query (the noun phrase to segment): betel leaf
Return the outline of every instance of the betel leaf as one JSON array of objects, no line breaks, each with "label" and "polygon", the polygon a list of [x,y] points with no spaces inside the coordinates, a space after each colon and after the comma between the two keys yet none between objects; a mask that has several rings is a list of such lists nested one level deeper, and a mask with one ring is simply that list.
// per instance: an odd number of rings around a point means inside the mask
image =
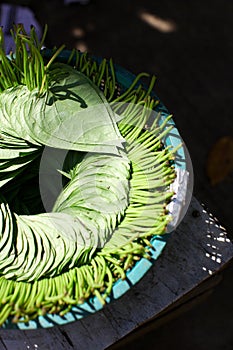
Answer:
[{"label": "betel leaf", "polygon": [[38,89],[31,90],[30,92],[26,86],[20,85],[3,91],[0,96],[0,109],[1,132],[9,133],[10,135],[19,137],[35,145],[43,145],[58,148],[90,152],[119,154],[118,148],[122,148],[122,144],[124,140],[119,131],[115,120],[114,113],[109,106],[106,99],[101,91],[83,74],[64,64],[55,63],[51,68],[49,73],[50,81],[50,89],[38,98]]},{"label": "betel leaf", "polygon": [[[33,29],[28,36],[22,25],[14,27],[13,34],[16,45],[16,55],[9,60],[5,55],[2,47],[3,37],[0,30],[0,54],[2,61],[0,92],[0,149],[9,149],[9,160],[5,151],[0,154],[0,173],[3,181],[10,181],[1,188],[0,211],[0,326],[11,316],[13,322],[25,322],[45,313],[59,313],[62,317],[72,307],[95,295],[103,305],[112,291],[113,283],[120,278],[125,279],[127,270],[140,258],[148,256],[149,239],[153,236],[163,234],[170,219],[165,206],[173,195],[168,187],[173,181],[175,174],[170,162],[174,159],[169,147],[162,150],[161,140],[169,130],[164,123],[158,127],[158,118],[153,122],[147,110],[154,110],[158,103],[150,94],[156,79],[152,78],[149,88],[145,90],[142,85],[136,86],[143,75],[139,74],[128,88],[117,81],[113,63],[104,59],[98,64],[84,54],[73,51],[68,61],[76,69],[54,63],[62,49],[62,47],[44,62],[40,52],[42,46]],[[44,212],[46,202],[41,193],[41,176],[49,171],[46,161],[58,172],[61,188],[50,211]],[[114,121],[114,112],[120,114],[117,125]],[[50,188],[54,188],[55,178],[51,175]],[[122,135],[126,141],[125,149],[119,149],[123,141]],[[105,97],[114,110],[109,110]],[[105,98],[97,88],[103,88]],[[89,79],[96,83],[96,88]],[[139,111],[138,106],[144,107]]]}]

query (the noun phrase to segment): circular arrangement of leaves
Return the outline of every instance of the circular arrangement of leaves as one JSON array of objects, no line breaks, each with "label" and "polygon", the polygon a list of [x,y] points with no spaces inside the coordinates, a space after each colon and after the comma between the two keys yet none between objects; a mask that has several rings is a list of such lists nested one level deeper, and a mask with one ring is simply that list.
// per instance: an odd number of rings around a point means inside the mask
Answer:
[{"label": "circular arrangement of leaves", "polygon": [[[111,293],[113,285],[118,279],[124,279],[128,270],[141,258],[149,258],[150,237],[164,233],[171,218],[167,206],[174,194],[169,188],[176,176],[173,162],[176,149],[165,147],[162,141],[173,127],[167,125],[169,117],[161,123],[156,108],[159,102],[151,93],[156,79],[152,77],[147,89],[141,82],[146,73],[139,74],[127,89],[117,81],[113,63],[104,59],[99,62],[88,55],[73,50],[63,63],[59,58],[64,46],[54,52],[49,59],[41,51],[45,36],[39,41],[33,28],[28,36],[21,24],[11,30],[16,46],[15,53],[8,57],[4,50],[3,36],[1,32],[0,61],[0,102],[1,106],[0,167],[1,222],[0,243],[0,325],[10,317],[12,322],[27,322],[47,313],[63,316],[75,305],[81,304],[94,295],[104,304],[106,299]],[[57,174],[59,182],[54,194],[53,187]],[[48,173],[50,168],[55,172]]]}]

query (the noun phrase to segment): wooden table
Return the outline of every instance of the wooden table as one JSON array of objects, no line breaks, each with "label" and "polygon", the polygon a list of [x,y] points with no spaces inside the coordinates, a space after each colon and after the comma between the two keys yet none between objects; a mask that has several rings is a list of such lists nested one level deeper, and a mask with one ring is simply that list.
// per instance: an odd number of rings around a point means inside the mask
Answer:
[{"label": "wooden table", "polygon": [[62,326],[55,326],[51,328],[24,331],[20,330],[8,330],[0,329],[0,350],[51,350],[67,350],[76,349],[83,350],[115,349],[119,348],[117,342],[128,335],[128,337],[137,336],[142,332],[160,322],[188,305],[190,301],[197,300],[217,284],[221,276],[221,272],[233,256],[233,245],[223,227],[218,224],[211,214],[207,213],[197,200],[193,197],[188,211],[183,221],[177,229],[171,236],[163,252],[140,282],[119,299],[108,305],[104,309],[75,322]]}]

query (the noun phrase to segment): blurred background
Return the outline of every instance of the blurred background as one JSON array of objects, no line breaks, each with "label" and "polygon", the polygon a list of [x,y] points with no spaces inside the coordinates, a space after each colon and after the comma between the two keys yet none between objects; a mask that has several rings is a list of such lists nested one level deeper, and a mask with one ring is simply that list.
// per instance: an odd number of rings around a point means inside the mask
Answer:
[{"label": "blurred background", "polygon": [[[233,69],[232,63],[233,51],[233,2],[228,0],[172,0],[155,1],[149,0],[140,1],[120,0],[116,1],[96,0],[63,1],[59,0],[45,1],[0,1],[0,23],[5,33],[7,51],[12,49],[10,30],[12,23],[24,23],[29,30],[31,23],[36,26],[39,36],[42,32],[44,25],[48,24],[49,30],[45,45],[50,48],[64,44],[69,49],[76,48],[82,51],[87,51],[97,56],[111,58],[116,63],[136,74],[143,71],[155,75],[157,79],[155,91],[172,115],[179,131],[190,153],[194,170],[194,194],[199,201],[207,206],[211,212],[226,229],[231,239],[233,230]],[[128,344],[127,349],[190,349],[233,350],[233,267],[231,263],[224,272],[222,281],[205,301],[157,329],[151,330],[146,336]]]}]

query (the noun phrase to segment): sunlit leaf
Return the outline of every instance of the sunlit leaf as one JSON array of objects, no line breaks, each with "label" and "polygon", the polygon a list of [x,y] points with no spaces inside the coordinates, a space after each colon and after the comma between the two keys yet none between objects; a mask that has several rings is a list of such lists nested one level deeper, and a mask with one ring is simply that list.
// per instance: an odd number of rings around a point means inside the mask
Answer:
[{"label": "sunlit leaf", "polygon": [[56,63],[51,71],[51,87],[42,98],[38,98],[38,92],[36,88],[30,92],[26,86],[20,85],[6,90],[1,94],[0,107],[1,132],[5,132],[28,141],[34,145],[44,145],[56,148],[82,151],[89,152],[95,152],[119,154],[118,147],[122,148],[122,143],[124,140],[118,130],[113,112],[110,108],[104,95],[87,77],[67,65]]}]

